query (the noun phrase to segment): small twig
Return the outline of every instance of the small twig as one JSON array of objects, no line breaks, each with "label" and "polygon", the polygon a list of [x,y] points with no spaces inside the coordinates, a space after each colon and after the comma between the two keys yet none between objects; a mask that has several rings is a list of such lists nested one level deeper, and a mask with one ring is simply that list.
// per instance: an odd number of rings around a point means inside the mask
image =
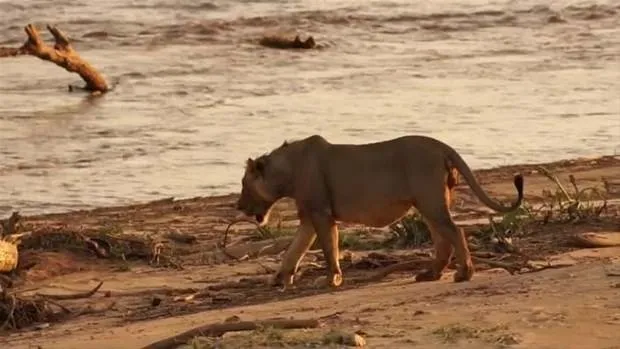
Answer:
[{"label": "small twig", "polygon": [[260,266],[268,273],[275,273],[276,271],[276,270],[270,267],[265,265],[262,263],[258,261],[255,262]]},{"label": "small twig", "polygon": [[37,293],[36,296],[37,296],[49,299],[62,300],[72,300],[77,299],[88,298],[95,294],[103,284],[102,280],[96,287],[89,291],[79,293],[63,295],[55,295],[41,294]]},{"label": "small twig", "polygon": [[238,281],[230,281],[212,285],[207,286],[207,290],[218,291],[229,289],[240,289],[254,287],[265,284],[266,279],[256,278],[245,278]]},{"label": "small twig", "polygon": [[194,293],[197,292],[197,288],[174,288],[162,287],[164,288],[147,289],[145,290],[133,291],[113,292],[112,295],[117,298],[124,297],[128,297],[149,296],[158,294],[162,294],[168,296],[172,296],[182,294]]},{"label": "small twig", "polygon": [[8,313],[7,317],[4,322],[0,327],[0,331],[3,331],[13,319],[15,310],[16,309],[17,301],[15,296],[12,295],[8,297],[11,299],[11,307]]},{"label": "small twig", "polygon": [[574,201],[568,193],[567,191],[559,180],[557,176],[553,174],[548,170],[542,166],[539,166],[538,169],[542,174],[554,182],[563,194],[568,202],[572,202]]},{"label": "small twig", "polygon": [[223,249],[227,246],[228,238],[228,233],[231,227],[236,224],[241,223],[249,223],[255,225],[260,231],[260,225],[257,223],[248,219],[236,219],[229,223],[224,233],[224,235],[223,240],[221,244],[221,248]]},{"label": "small twig", "polygon": [[44,301],[50,304],[54,305],[58,307],[66,313],[71,315],[72,311],[63,305],[48,298],[49,299],[44,299]]},{"label": "small twig", "polygon": [[79,232],[74,233],[84,241],[84,242],[90,249],[94,251],[97,256],[101,258],[108,258],[110,255],[110,251],[111,247],[106,241],[99,239],[92,239],[88,237]]},{"label": "small twig", "polygon": [[538,272],[549,269],[558,269],[567,267],[574,266],[574,264],[553,264],[549,263],[547,264],[536,268],[529,266],[525,266],[526,269],[527,267],[527,271],[521,272],[521,274],[532,273]]},{"label": "small twig", "polygon": [[322,321],[325,320],[336,318],[343,314],[345,312],[343,311],[336,311],[336,312],[326,315],[319,317],[318,319]]},{"label": "small twig", "polygon": [[589,233],[575,234],[572,237],[571,242],[575,245],[579,247],[588,248],[596,248],[611,247],[620,246],[620,234],[612,232],[605,234],[590,232]]},{"label": "small twig", "polygon": [[478,251],[474,252],[471,252],[471,256],[473,257],[484,258],[497,258],[501,256],[500,254],[492,252],[486,251]]},{"label": "small twig", "polygon": [[494,260],[486,258],[476,257],[478,256],[471,256],[472,260],[477,263],[483,263],[496,268],[501,268],[507,270],[511,275],[525,267],[524,263],[508,263]]},{"label": "small twig", "polygon": [[316,328],[320,326],[321,322],[315,319],[305,319],[301,320],[274,320],[252,321],[233,322],[210,324],[194,328],[180,334],[146,345],[141,349],[171,349],[188,342],[191,339],[197,336],[219,337],[228,332],[247,331],[255,330],[261,328],[269,327],[277,329],[289,329],[312,328]]},{"label": "small twig", "polygon": [[422,259],[416,260],[403,262],[390,265],[383,268],[379,270],[373,274],[369,277],[362,280],[355,280],[358,281],[367,281],[365,282],[373,281],[377,281],[381,280],[391,274],[395,272],[402,271],[407,271],[419,268],[421,264],[427,264],[432,261],[428,259]]},{"label": "small twig", "polygon": [[103,308],[99,309],[94,309],[89,306],[86,307],[80,310],[75,316],[90,315],[103,313],[112,309],[116,304],[115,300],[107,306]]},{"label": "small twig", "polygon": [[576,180],[573,174],[569,174],[569,181],[572,185],[575,193],[575,196],[578,197],[580,191],[576,182]]}]

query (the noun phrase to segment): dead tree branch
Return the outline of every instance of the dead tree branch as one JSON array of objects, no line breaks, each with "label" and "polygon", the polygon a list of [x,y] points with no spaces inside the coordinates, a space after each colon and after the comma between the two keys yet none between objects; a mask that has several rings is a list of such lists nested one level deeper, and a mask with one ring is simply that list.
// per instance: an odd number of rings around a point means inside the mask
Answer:
[{"label": "dead tree branch", "polygon": [[415,260],[398,263],[387,266],[380,269],[369,277],[363,281],[370,282],[376,282],[381,280],[393,273],[403,271],[408,271],[420,268],[422,266],[427,266],[432,261],[429,259],[423,259],[419,260]]},{"label": "dead tree branch", "polygon": [[203,336],[218,337],[228,332],[243,331],[249,331],[261,328],[270,327],[278,329],[289,329],[312,328],[316,328],[320,326],[320,321],[313,319],[304,319],[300,320],[275,320],[249,321],[209,324],[195,328],[174,336],[155,342],[143,347],[142,349],[171,349],[186,343],[195,336]]},{"label": "dead tree branch", "polygon": [[37,293],[37,296],[49,299],[60,300],[80,299],[84,298],[88,298],[95,294],[103,284],[102,280],[96,287],[89,291],[79,293],[63,295],[59,295],[41,294]]},{"label": "dead tree branch", "polygon": [[314,39],[311,35],[303,42],[298,34],[294,39],[287,38],[282,36],[274,35],[272,36],[264,36],[259,40],[259,44],[266,47],[278,49],[310,49],[315,48],[316,44]]},{"label": "dead tree branch", "polygon": [[55,26],[46,26],[56,41],[53,47],[44,43],[36,27],[32,24],[28,24],[24,29],[28,37],[27,41],[20,48],[10,48],[0,47],[0,57],[6,57],[22,55],[31,55],[53,63],[61,67],[70,72],[77,73],[86,83],[85,90],[92,92],[106,93],[109,89],[107,83],[103,76],[91,65],[83,59],[78,54],[72,47],[66,35]]},{"label": "dead tree branch", "polygon": [[571,243],[575,246],[585,248],[594,248],[613,247],[620,246],[620,233],[610,232],[606,233],[602,232],[600,233],[591,232],[587,233],[575,234],[571,237]]}]

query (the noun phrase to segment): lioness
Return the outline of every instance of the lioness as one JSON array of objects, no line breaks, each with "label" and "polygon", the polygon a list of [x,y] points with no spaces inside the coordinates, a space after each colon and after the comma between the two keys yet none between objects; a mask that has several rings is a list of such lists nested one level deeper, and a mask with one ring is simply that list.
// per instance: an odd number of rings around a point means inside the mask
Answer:
[{"label": "lioness", "polygon": [[455,283],[472,279],[474,269],[464,234],[453,222],[449,209],[458,171],[483,203],[497,212],[509,212],[519,207],[523,199],[523,177],[519,174],[514,177],[518,198],[511,206],[506,207],[492,200],[482,189],[467,164],[455,150],[441,141],[425,136],[405,136],[390,140],[367,144],[331,144],[318,134],[307,138],[289,143],[285,142],[270,153],[247,161],[242,181],[242,189],[236,208],[249,216],[254,216],[260,225],[267,222],[272,205],[280,198],[289,197],[296,201],[300,223],[297,235],[285,253],[280,267],[274,277],[275,285],[291,286],[301,260],[317,236],[327,264],[329,285],[336,288],[342,284],[343,278],[339,263],[338,231],[336,221],[355,223],[376,227],[386,226],[402,218],[412,206],[422,215],[431,232],[435,250],[435,257],[431,268],[415,276],[417,281],[433,281],[439,279],[455,251],[458,266],[454,278]]}]

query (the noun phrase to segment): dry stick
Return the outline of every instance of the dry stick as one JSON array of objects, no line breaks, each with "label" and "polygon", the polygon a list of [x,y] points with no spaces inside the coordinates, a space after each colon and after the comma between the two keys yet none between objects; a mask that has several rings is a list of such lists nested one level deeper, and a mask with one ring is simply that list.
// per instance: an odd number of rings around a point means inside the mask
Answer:
[{"label": "dry stick", "polygon": [[227,227],[224,234],[223,240],[221,244],[221,248],[224,249],[226,248],[228,237],[228,233],[231,227],[236,224],[244,222],[247,223],[253,224],[258,228],[256,229],[260,229],[260,225],[259,224],[248,219],[236,219],[231,222]]},{"label": "dry stick", "polygon": [[538,169],[542,174],[555,183],[560,190],[563,194],[568,202],[574,202],[574,199],[571,198],[567,191],[559,180],[558,177],[545,168],[539,165]]},{"label": "dry stick", "polygon": [[[420,266],[420,264],[427,264],[433,261],[429,259],[420,259],[418,260],[408,261],[390,265],[379,270],[368,278],[360,279],[364,281],[378,281],[395,272],[402,271],[408,271]],[[521,269],[524,265],[520,263],[508,263],[471,255],[472,260],[478,263],[484,263],[492,267],[502,268],[506,270],[511,274],[512,274]]]},{"label": "dry stick", "polygon": [[84,298],[88,298],[95,294],[103,284],[102,280],[96,287],[89,291],[79,293],[63,295],[55,295],[41,294],[37,293],[36,296],[37,296],[50,299],[61,300],[71,300]]},{"label": "dry stick", "polygon": [[12,295],[10,296],[12,303],[11,302],[11,307],[10,309],[6,319],[0,328],[0,331],[4,330],[8,325],[13,318],[17,303],[16,297]]},{"label": "dry stick", "polygon": [[573,264],[559,264],[555,265],[551,264],[549,264],[536,268],[529,267],[525,266],[529,269],[526,271],[522,272],[522,274],[530,273],[534,273],[549,269],[557,269],[569,267],[575,265]]},{"label": "dry stick", "polygon": [[56,27],[47,25],[47,28],[55,39],[55,46],[50,46],[45,44],[36,28],[33,24],[28,24],[24,29],[29,39],[19,48],[4,48],[0,47],[0,57],[7,57],[28,54],[53,63],[61,67],[70,72],[77,73],[86,83],[85,90],[93,92],[107,92],[109,88],[103,76],[92,66],[80,57],[70,44],[68,38]]},{"label": "dry stick", "polygon": [[504,269],[510,273],[511,275],[520,270],[525,266],[523,263],[508,263],[494,260],[486,258],[483,258],[475,256],[471,256],[472,260],[477,263],[483,263],[496,268],[500,268]]},{"label": "dry stick", "polygon": [[411,270],[415,268],[420,266],[420,264],[426,264],[432,261],[429,259],[422,259],[416,260],[403,262],[390,265],[379,270],[367,278],[363,278],[364,281],[378,281],[397,271],[404,271]]},{"label": "dry stick", "polygon": [[89,307],[91,306],[88,306],[80,310],[75,316],[90,315],[103,313],[112,309],[116,304],[117,303],[113,301],[105,307],[104,307],[100,309],[94,309]]},{"label": "dry stick", "polygon": [[572,236],[571,242],[575,245],[579,247],[590,248],[594,248],[611,247],[620,246],[620,235],[611,233],[607,236],[602,234],[592,233],[583,233],[581,234],[576,234]]},{"label": "dry stick", "polygon": [[53,301],[50,299],[45,299],[46,302],[50,304],[54,305],[58,307],[66,313],[71,315],[72,311],[63,305],[57,302]]},{"label": "dry stick", "polygon": [[245,331],[255,330],[260,328],[269,327],[277,329],[289,329],[316,328],[320,326],[320,321],[315,319],[302,319],[300,320],[275,320],[247,321],[232,323],[218,323],[201,326],[171,337],[150,344],[140,349],[170,349],[175,348],[180,345],[185,344],[191,339],[197,336],[219,337],[228,332]]}]

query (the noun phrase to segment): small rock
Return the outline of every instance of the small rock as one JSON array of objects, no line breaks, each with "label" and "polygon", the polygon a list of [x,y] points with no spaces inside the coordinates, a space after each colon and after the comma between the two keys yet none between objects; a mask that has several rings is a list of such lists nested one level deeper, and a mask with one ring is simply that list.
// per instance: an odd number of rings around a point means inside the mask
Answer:
[{"label": "small rock", "polygon": [[234,315],[230,317],[229,317],[224,320],[225,323],[233,323],[240,322],[241,320],[239,316]]},{"label": "small rock", "polygon": [[151,302],[151,306],[154,307],[155,307],[161,304],[162,299],[158,297],[154,297]]},{"label": "small rock", "polygon": [[363,337],[356,333],[348,333],[337,331],[331,331],[326,334],[323,340],[323,344],[338,344],[347,346],[358,347],[362,347],[366,346],[366,342]]},{"label": "small rock", "polygon": [[565,23],[566,21],[562,16],[558,14],[554,14],[554,15],[549,16],[547,20],[549,24],[550,23]]},{"label": "small rock", "polygon": [[32,327],[36,330],[40,330],[50,327],[50,324],[48,323],[39,323],[41,324],[37,324]]},{"label": "small rock", "polygon": [[502,274],[509,275],[510,275],[510,271],[509,273],[506,269],[500,268],[492,268],[484,271],[484,273],[492,274],[497,275],[497,274],[502,275]]}]

